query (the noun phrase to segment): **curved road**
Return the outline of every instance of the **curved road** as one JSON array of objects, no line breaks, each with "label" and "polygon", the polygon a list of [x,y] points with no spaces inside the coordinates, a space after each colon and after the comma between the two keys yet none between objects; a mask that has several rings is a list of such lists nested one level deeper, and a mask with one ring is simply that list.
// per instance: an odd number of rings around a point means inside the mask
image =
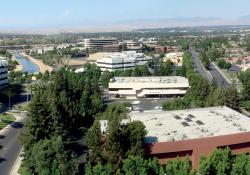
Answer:
[{"label": "curved road", "polygon": [[14,165],[17,158],[20,153],[22,147],[19,139],[20,133],[23,127],[26,116],[26,114],[19,114],[17,115],[21,117],[15,122],[14,122],[1,131],[0,132],[0,175],[6,175],[10,174],[11,171],[13,166]]}]

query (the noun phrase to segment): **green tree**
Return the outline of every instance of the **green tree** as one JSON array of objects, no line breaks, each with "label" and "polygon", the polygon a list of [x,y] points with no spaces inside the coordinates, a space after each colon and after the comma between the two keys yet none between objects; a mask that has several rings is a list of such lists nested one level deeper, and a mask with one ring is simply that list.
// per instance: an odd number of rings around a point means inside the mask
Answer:
[{"label": "green tree", "polygon": [[79,164],[78,160],[71,156],[71,154],[66,151],[61,137],[52,137],[51,140],[41,140],[32,146],[30,150],[26,150],[29,156],[24,158],[23,164],[27,166],[26,172],[22,173],[26,173],[30,172],[31,174],[46,175],[54,174],[55,175],[62,175],[75,174],[78,172],[78,168]]},{"label": "green tree", "polygon": [[86,137],[86,143],[88,147],[92,152],[95,159],[99,157],[101,153],[102,148],[101,137],[101,133],[102,135],[100,128],[100,124],[99,120],[96,120],[92,126],[88,131]]},{"label": "green tree", "polygon": [[237,155],[235,159],[233,165],[232,163],[232,168],[231,175],[243,175],[250,174],[249,170],[248,172],[246,168],[249,161],[249,157],[248,156],[244,154],[239,154],[241,155]]},{"label": "green tree", "polygon": [[232,159],[232,154],[229,148],[225,148],[227,149],[216,149],[212,154],[207,157],[201,157],[199,172],[202,175],[219,175],[230,174],[232,166],[232,162],[233,158]]},{"label": "green tree", "polygon": [[100,78],[101,83],[104,88],[108,88],[110,80],[113,76],[111,72],[107,71],[103,72],[103,74],[101,76],[101,80]]},{"label": "green tree", "polygon": [[225,102],[226,106],[228,106],[228,107],[236,110],[239,109],[239,95],[236,87],[235,86],[234,84],[233,86],[232,86],[227,89],[226,90],[225,97],[226,95]]},{"label": "green tree", "polygon": [[139,121],[135,121],[130,123],[123,127],[122,132],[122,136],[124,140],[122,145],[123,145],[125,153],[125,155],[138,155],[142,156],[144,153],[143,145],[144,143],[144,139],[147,133],[145,127],[143,123]]},{"label": "green tree", "polygon": [[147,175],[148,173],[148,167],[147,162],[148,164],[147,160],[146,160],[141,157],[133,156],[129,156],[128,158],[123,161],[123,164],[122,169],[124,173],[124,174],[129,175]]}]

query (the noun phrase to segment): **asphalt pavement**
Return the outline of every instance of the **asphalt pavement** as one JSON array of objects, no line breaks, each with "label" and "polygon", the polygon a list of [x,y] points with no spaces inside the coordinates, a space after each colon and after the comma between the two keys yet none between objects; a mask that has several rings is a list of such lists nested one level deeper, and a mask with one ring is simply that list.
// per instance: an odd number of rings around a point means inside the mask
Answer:
[{"label": "asphalt pavement", "polygon": [[16,114],[21,118],[11,124],[1,131],[0,132],[0,175],[8,175],[11,171],[14,164],[20,152],[22,147],[20,141],[20,134],[23,127],[26,116],[25,114]]},{"label": "asphalt pavement", "polygon": [[210,73],[206,70],[205,69],[202,64],[199,57],[199,53],[197,53],[194,49],[190,49],[190,51],[192,54],[192,55],[194,66],[197,72],[198,73],[204,77],[208,82],[212,82],[212,77]]},{"label": "asphalt pavement", "polygon": [[210,64],[209,69],[209,71],[213,77],[217,82],[217,83],[220,87],[224,87],[226,88],[230,87],[230,84],[221,73],[217,70],[213,64]]},{"label": "asphalt pavement", "polygon": [[214,79],[218,82],[217,83],[219,86],[227,88],[230,87],[230,84],[222,74],[215,68],[213,64],[210,64],[209,66],[209,70],[205,70],[205,69],[202,64],[199,57],[199,53],[197,52],[193,49],[190,50],[190,51],[192,54],[193,61],[195,65],[195,67],[198,73],[202,75],[204,78],[208,80],[208,82],[212,82],[213,78]]}]

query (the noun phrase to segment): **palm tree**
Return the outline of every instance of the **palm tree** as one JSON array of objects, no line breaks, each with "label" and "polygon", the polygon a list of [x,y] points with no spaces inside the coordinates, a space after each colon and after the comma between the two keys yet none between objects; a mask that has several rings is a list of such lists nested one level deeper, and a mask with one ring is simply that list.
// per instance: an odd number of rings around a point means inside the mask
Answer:
[{"label": "palm tree", "polygon": [[11,104],[11,98],[14,94],[13,90],[10,88],[8,88],[6,92],[6,96],[7,95],[9,100],[8,101],[9,106],[8,104],[9,107],[9,111],[10,110]]}]

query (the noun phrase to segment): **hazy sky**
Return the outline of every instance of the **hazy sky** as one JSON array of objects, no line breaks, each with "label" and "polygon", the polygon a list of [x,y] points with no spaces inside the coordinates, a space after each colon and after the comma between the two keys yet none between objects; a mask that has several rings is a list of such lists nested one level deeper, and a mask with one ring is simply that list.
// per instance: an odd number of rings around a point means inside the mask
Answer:
[{"label": "hazy sky", "polygon": [[137,19],[156,19],[160,18],[191,17],[210,17],[231,18],[235,18],[246,15],[250,15],[250,0],[4,0],[1,2],[0,19],[0,28],[27,28],[46,27],[84,25],[110,22]]}]

